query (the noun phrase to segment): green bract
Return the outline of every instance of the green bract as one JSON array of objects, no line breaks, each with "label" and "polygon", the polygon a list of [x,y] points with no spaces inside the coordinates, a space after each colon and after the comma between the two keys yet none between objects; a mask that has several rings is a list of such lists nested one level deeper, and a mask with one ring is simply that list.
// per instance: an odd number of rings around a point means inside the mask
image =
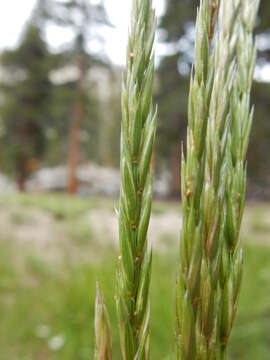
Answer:
[{"label": "green bract", "polygon": [[112,343],[109,319],[106,307],[104,303],[104,296],[97,285],[96,293],[95,316],[95,329],[96,341],[95,360],[112,360]]}]

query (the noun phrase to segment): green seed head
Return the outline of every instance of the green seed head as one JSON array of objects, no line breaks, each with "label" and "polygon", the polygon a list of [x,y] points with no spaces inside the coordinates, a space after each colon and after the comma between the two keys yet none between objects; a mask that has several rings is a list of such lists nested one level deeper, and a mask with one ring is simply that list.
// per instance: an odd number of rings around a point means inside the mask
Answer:
[{"label": "green seed head", "polygon": [[[191,76],[188,111],[188,122],[186,158],[182,157],[182,176],[181,185],[183,209],[182,226],[180,245],[180,273],[177,288],[177,309],[178,353],[180,359],[215,359],[221,354],[226,357],[226,348],[236,313],[242,275],[242,253],[239,243],[240,228],[244,209],[246,181],[246,167],[245,160],[253,116],[253,112],[250,108],[250,95],[256,56],[253,33],[259,1],[255,0],[222,0],[218,2],[201,0],[197,16],[195,40],[195,62]],[[194,323],[187,325],[187,319]]]},{"label": "green seed head", "polygon": [[151,160],[156,129],[157,117],[157,112],[154,108],[152,100],[152,94],[154,71],[154,59],[153,48],[156,26],[156,19],[151,0],[133,0],[132,10],[127,53],[127,71],[122,90],[121,155],[121,188],[119,218],[120,263],[117,281],[117,308],[123,359],[149,359],[149,318],[150,314],[149,297],[149,292],[151,268],[151,252],[148,247],[147,234],[151,211],[152,195],[152,185]]}]

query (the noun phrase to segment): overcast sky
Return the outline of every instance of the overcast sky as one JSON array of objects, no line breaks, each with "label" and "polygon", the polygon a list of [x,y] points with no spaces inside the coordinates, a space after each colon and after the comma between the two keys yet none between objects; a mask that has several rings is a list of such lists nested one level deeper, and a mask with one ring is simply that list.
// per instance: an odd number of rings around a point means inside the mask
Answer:
[{"label": "overcast sky", "polygon": [[[125,60],[125,50],[127,38],[127,32],[130,8],[132,0],[105,0],[106,9],[110,19],[116,28],[104,31],[106,46],[106,52],[114,63],[119,64],[123,64]],[[17,43],[25,22],[29,17],[35,3],[35,0],[2,0],[0,16],[0,49],[7,47],[14,47]],[[68,36],[67,30],[59,29],[59,27],[50,27],[48,31],[48,40],[53,47],[56,47],[62,44]],[[159,15],[164,11],[164,0],[153,0],[154,5],[156,8]],[[94,2],[98,2],[98,0],[91,1]]]}]

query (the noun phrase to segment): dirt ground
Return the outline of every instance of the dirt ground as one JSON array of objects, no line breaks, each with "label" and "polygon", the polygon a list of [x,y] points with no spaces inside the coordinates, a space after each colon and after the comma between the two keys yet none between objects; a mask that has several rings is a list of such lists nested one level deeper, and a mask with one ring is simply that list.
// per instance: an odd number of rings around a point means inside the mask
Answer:
[{"label": "dirt ground", "polygon": [[[117,214],[115,210],[102,206],[98,206],[71,218],[58,220],[53,214],[46,210],[33,206],[25,206],[21,203],[0,205],[0,239],[8,241],[14,241],[20,246],[33,248],[49,256],[57,256],[71,252],[76,253],[76,241],[82,241],[86,244],[89,242],[94,243],[98,243],[98,247],[118,246],[118,235]],[[165,251],[172,246],[176,246],[180,236],[181,222],[181,211],[167,205],[165,206],[164,211],[152,212],[148,236],[155,250],[160,251]],[[251,242],[253,238],[252,234],[256,232],[256,242],[270,243],[270,208],[265,206],[249,205],[246,210],[243,222],[241,236],[243,238],[248,238]]]}]

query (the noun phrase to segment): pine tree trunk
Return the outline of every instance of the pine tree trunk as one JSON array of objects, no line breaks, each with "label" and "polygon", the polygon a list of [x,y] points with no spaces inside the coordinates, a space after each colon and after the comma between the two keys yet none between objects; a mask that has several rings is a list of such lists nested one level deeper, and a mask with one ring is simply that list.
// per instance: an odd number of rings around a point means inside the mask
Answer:
[{"label": "pine tree trunk", "polygon": [[68,190],[67,188],[69,194],[73,194],[77,193],[78,189],[78,182],[76,177],[79,158],[79,137],[81,122],[83,118],[83,106],[82,102],[83,88],[83,81],[85,76],[85,72],[84,61],[83,56],[78,56],[78,68],[80,73],[77,86],[77,97],[74,104],[73,113],[73,122],[71,127],[70,136],[70,140],[68,162]]},{"label": "pine tree trunk", "polygon": [[25,178],[21,175],[19,175],[17,179],[17,187],[20,192],[24,192],[25,190]]},{"label": "pine tree trunk", "polygon": [[20,192],[24,192],[25,190],[25,184],[27,177],[27,162],[25,158],[21,153],[17,158],[16,161],[17,182],[17,188]]},{"label": "pine tree trunk", "polygon": [[174,198],[176,197],[179,198],[180,177],[180,169],[179,171],[180,164],[179,160],[180,156],[180,147],[178,143],[173,149],[172,151],[171,162],[172,170],[171,189],[171,197]]},{"label": "pine tree trunk", "polygon": [[78,183],[76,175],[77,171],[78,162],[79,156],[79,140],[80,124],[82,116],[82,107],[78,99],[74,106],[74,120],[71,127],[70,136],[69,156],[68,159],[68,193],[73,194],[77,193],[78,187]]}]

